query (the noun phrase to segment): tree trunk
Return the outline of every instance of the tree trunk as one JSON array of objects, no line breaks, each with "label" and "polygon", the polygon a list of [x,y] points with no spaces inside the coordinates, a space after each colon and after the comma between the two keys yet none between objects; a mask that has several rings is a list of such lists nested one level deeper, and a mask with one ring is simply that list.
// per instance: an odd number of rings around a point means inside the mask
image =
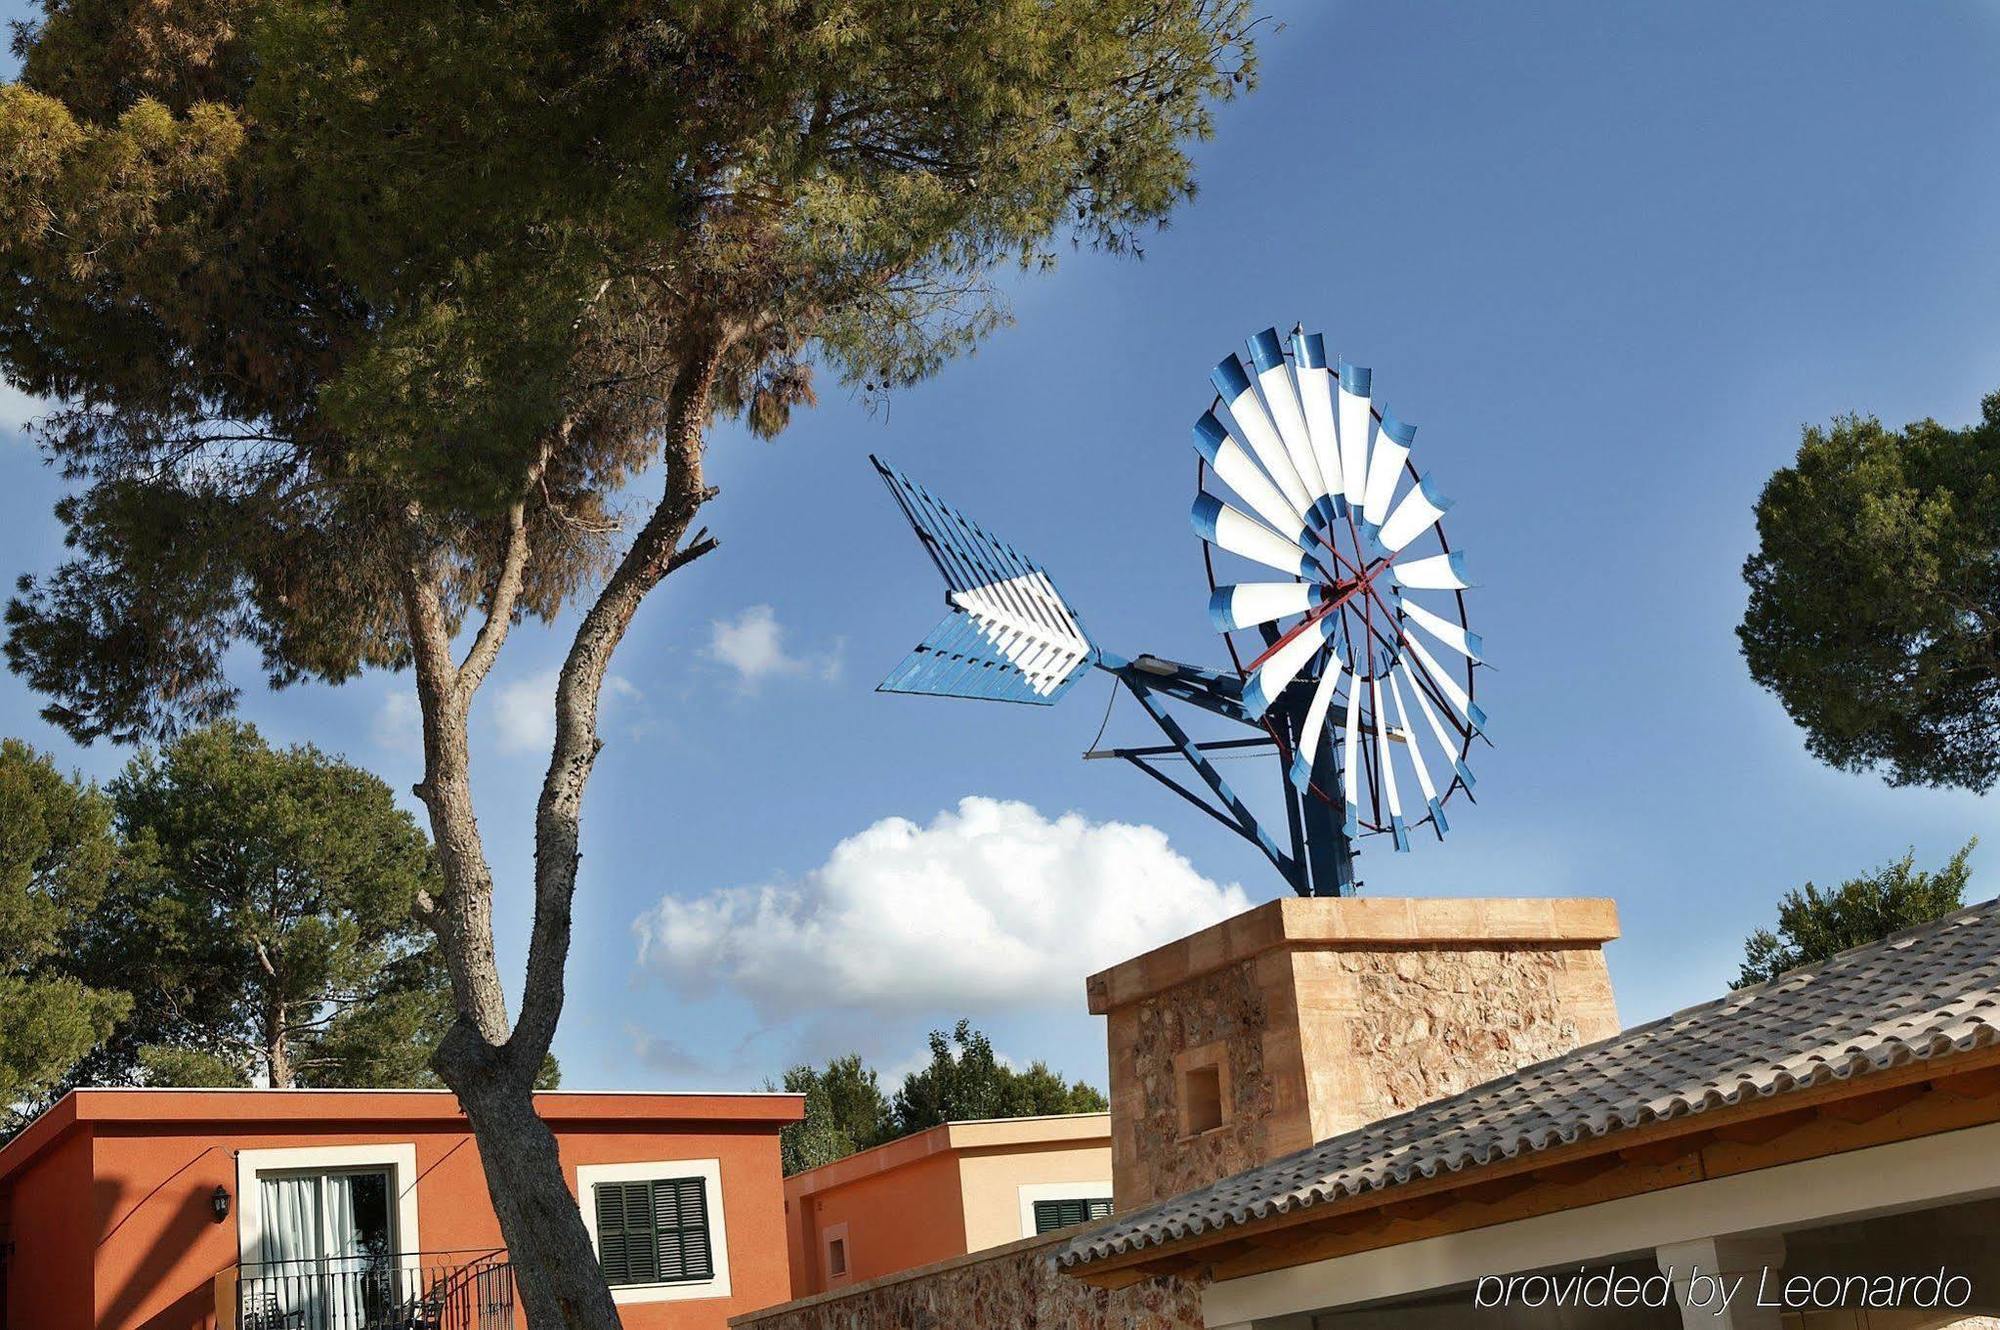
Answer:
[{"label": "tree trunk", "polygon": [[273,997],[266,997],[263,1015],[266,1068],[269,1085],[273,1088],[285,1089],[293,1088],[295,1078],[290,1062],[286,1036],[285,1003]]},{"label": "tree trunk", "polygon": [[571,1195],[552,1133],[534,1110],[533,1091],[562,1009],[579,849],[582,794],[601,744],[595,728],[598,700],[610,660],[646,593],[669,573],[714,548],[703,535],[681,545],[695,514],[711,495],[702,484],[701,444],[722,344],[718,339],[693,348],[673,386],[665,493],[584,617],[560,673],[556,702],[556,739],[537,808],[534,915],[521,1013],[510,1027],[494,955],[491,874],[484,856],[471,794],[467,721],[472,696],[504,638],[515,599],[526,538],[520,503],[511,514],[507,571],[498,579],[482,630],[462,666],[451,661],[451,635],[430,554],[414,548],[405,588],[419,698],[424,719],[426,771],[415,791],[427,807],[446,885],[445,897],[426,906],[451,975],[459,1015],[434,1056],[434,1066],[468,1115],[530,1330],[619,1330],[620,1320],[581,1214],[587,1199]]},{"label": "tree trunk", "polygon": [[531,1084],[473,1081],[458,1094],[470,1121],[492,1202],[508,1248],[521,1304],[531,1330],[620,1330],[621,1321],[582,1220],[580,1205],[590,1202],[570,1192],[552,1132],[534,1110]]}]

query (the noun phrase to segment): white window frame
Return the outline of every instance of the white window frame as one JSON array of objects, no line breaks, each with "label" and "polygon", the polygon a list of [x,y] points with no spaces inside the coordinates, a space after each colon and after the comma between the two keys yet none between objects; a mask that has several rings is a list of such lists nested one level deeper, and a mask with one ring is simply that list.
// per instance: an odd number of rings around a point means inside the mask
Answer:
[{"label": "white window frame", "polygon": [[709,1280],[616,1286],[611,1291],[615,1305],[671,1302],[730,1297],[731,1291],[724,1204],[719,1159],[699,1159],[580,1165],[576,1169],[576,1196],[594,1256],[599,1252],[594,1189],[598,1184],[700,1178],[704,1184],[713,1275]]},{"label": "white window frame", "polygon": [[236,1210],[241,1264],[254,1265],[261,1261],[263,1222],[259,1177],[260,1173],[340,1171],[386,1168],[390,1175],[395,1250],[405,1256],[404,1266],[414,1271],[422,1247],[419,1227],[418,1176],[414,1142],[387,1142],[361,1145],[242,1150],[236,1154]]},{"label": "white window frame", "polygon": [[1021,1236],[1025,1238],[1037,1236],[1034,1209],[1036,1201],[1070,1200],[1113,1201],[1112,1183],[1108,1180],[1098,1181],[1021,1184],[1018,1189]]}]

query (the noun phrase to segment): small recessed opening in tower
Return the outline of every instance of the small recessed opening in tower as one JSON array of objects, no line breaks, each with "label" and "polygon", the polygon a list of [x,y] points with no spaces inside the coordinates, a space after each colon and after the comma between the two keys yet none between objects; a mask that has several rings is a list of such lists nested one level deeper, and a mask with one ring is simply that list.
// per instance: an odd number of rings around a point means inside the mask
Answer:
[{"label": "small recessed opening in tower", "polygon": [[1185,1134],[1192,1136],[1220,1127],[1224,1121],[1219,1067],[1210,1065],[1187,1068],[1183,1073],[1182,1087]]}]

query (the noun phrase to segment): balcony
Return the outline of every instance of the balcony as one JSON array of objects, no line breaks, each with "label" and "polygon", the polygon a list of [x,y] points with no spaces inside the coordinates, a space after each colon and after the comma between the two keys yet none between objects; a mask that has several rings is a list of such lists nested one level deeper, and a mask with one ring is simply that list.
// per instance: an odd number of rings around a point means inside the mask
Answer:
[{"label": "balcony", "polygon": [[515,1296],[512,1269],[504,1250],[476,1252],[392,1253],[366,1256],[242,1264],[218,1276],[216,1301],[220,1330],[515,1330]]}]

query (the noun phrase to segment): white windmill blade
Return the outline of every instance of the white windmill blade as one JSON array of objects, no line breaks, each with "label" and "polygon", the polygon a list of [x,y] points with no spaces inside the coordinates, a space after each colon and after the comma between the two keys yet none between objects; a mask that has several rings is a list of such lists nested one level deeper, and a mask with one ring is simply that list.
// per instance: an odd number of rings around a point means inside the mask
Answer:
[{"label": "white windmill blade", "polygon": [[1440,748],[1446,754],[1460,780],[1470,789],[1476,782],[1468,767],[1459,755],[1460,745],[1448,731],[1432,706],[1427,695],[1411,675],[1406,660],[1399,660],[1396,667],[1402,679],[1406,683]]},{"label": "white windmill blade", "polygon": [[1218,587],[1211,595],[1209,610],[1211,620],[1219,631],[1228,632],[1303,614],[1323,603],[1327,594],[1319,584],[1295,581],[1242,583]]},{"label": "white windmill blade", "polygon": [[1406,464],[1415,435],[1415,428],[1384,410],[1368,466],[1367,491],[1363,507],[1365,524],[1372,529],[1380,526],[1392,509],[1395,491]]},{"label": "white windmill blade", "polygon": [[1296,330],[1293,335],[1293,371],[1313,453],[1318,464],[1326,498],[1322,505],[1321,518],[1329,523],[1344,504],[1338,432],[1334,416],[1332,376],[1329,371],[1323,336]]},{"label": "white windmill blade", "polygon": [[1364,517],[1368,460],[1373,444],[1374,422],[1370,397],[1372,374],[1369,369],[1341,361],[1339,367],[1338,420],[1343,491],[1349,507],[1359,518]]},{"label": "white windmill blade", "polygon": [[1287,455],[1312,501],[1311,511],[1316,511],[1327,492],[1317,459],[1312,449],[1308,428],[1276,328],[1268,328],[1249,339],[1249,349],[1259,388]]},{"label": "white windmill blade", "polygon": [[1474,729],[1483,730],[1486,722],[1486,715],[1451,675],[1442,669],[1416,638],[1406,632],[1399,634],[1399,641],[1415,656],[1425,675],[1450,704]]},{"label": "white windmill blade", "polygon": [[1212,471],[1240,497],[1273,529],[1282,532],[1296,532],[1301,545],[1308,540],[1311,527],[1302,511],[1295,508],[1211,410],[1197,421],[1193,431],[1194,445]]},{"label": "white windmill blade", "polygon": [[1376,533],[1377,542],[1392,555],[1399,551],[1437,522],[1454,503],[1435,489],[1430,475],[1425,474],[1404,496]]},{"label": "white windmill blade", "polygon": [[1398,726],[1405,736],[1405,748],[1409,755],[1418,784],[1433,821],[1434,828],[1440,840],[1449,829],[1442,810],[1441,802],[1425,761],[1417,735],[1409,720],[1409,713],[1399,675],[1393,672],[1389,678],[1391,699],[1394,704]]},{"label": "white windmill blade", "polygon": [[1389,564],[1390,575],[1398,585],[1415,589],[1446,590],[1465,590],[1473,585],[1465,578],[1463,551],[1453,550],[1404,563],[1398,562]]},{"label": "white windmill blade", "polygon": [[1361,690],[1358,675],[1350,683],[1347,699],[1342,750],[1344,817],[1343,831],[1350,839],[1358,835],[1359,791],[1359,714]]},{"label": "white windmill blade", "polygon": [[[1302,793],[1310,793],[1313,772],[1318,754],[1324,741],[1326,720],[1334,694],[1344,672],[1337,648],[1330,646],[1328,659],[1299,730],[1298,741],[1288,773],[1293,786]],[[1351,690],[1355,685],[1350,678],[1348,685]]]},{"label": "white windmill blade", "polygon": [[1313,579],[1323,577],[1324,573],[1297,543],[1284,538],[1257,521],[1211,495],[1205,493],[1197,497],[1190,514],[1192,524],[1198,534],[1212,545],[1289,575]]},{"label": "white windmill blade", "polygon": [[1323,617],[1300,625],[1251,672],[1243,687],[1242,702],[1247,712],[1254,718],[1261,718],[1275,700],[1307,667],[1332,634],[1334,625],[1329,618]]},{"label": "white windmill blade", "polygon": [[1390,733],[1379,677],[1370,681],[1371,698],[1378,757],[1378,782],[1382,790],[1391,815],[1391,827],[1396,851],[1407,852],[1410,846],[1402,813],[1396,778],[1389,747]]},{"label": "white windmill blade", "polygon": [[1453,623],[1407,597],[1398,597],[1399,606],[1408,618],[1441,644],[1475,661],[1480,660],[1483,644],[1479,634],[1468,631],[1459,624]]},{"label": "white windmill blade", "polygon": [[1222,359],[1211,373],[1211,377],[1229,413],[1254,455],[1293,507],[1302,514],[1311,511],[1313,503],[1243,365],[1235,355]]}]

